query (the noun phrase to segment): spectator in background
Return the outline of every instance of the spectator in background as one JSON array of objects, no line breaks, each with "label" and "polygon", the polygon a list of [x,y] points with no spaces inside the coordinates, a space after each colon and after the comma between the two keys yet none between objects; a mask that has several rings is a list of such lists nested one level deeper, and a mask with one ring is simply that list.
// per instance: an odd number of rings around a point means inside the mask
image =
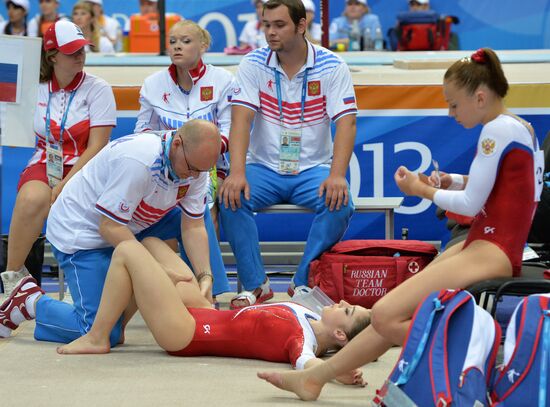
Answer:
[{"label": "spectator in background", "polygon": [[88,52],[114,53],[114,48],[112,42],[106,37],[101,34],[101,29],[95,15],[91,4],[86,1],[79,1],[73,6],[72,15],[73,22],[78,25],[91,46],[85,46],[85,51]]},{"label": "spectator in background", "polygon": [[239,48],[244,49],[252,49],[261,48],[267,46],[267,42],[265,36],[262,23],[263,4],[268,0],[251,0],[255,6],[256,14],[257,18],[253,20],[248,21],[243,28],[239,37]]},{"label": "spectator in background", "polygon": [[307,23],[306,32],[306,38],[312,43],[320,45],[321,41],[322,31],[320,23],[314,23],[315,13],[315,5],[313,0],[302,0],[306,11],[306,25]]},{"label": "spectator in background", "polygon": [[[105,146],[116,123],[116,108],[112,89],[105,81],[83,71],[86,56],[83,48],[90,42],[84,38],[78,26],[66,20],[61,20],[50,26],[45,34],[41,62],[37,107],[34,117],[34,131],[36,135],[36,146],[35,151],[20,178],[17,196],[12,216],[8,240],[7,270],[1,274],[5,294],[9,295],[19,280],[29,274],[24,264],[33,244],[40,234],[52,203],[55,201],[69,179]],[[57,150],[59,166],[50,165],[56,158]],[[47,165],[47,156],[53,159]]]},{"label": "spectator in background", "polygon": [[6,0],[6,6],[8,13],[8,21],[4,21],[0,22],[0,34],[26,36],[28,35],[27,24],[27,18],[29,7],[29,0]]},{"label": "spectator in background", "polygon": [[63,14],[58,13],[59,1],[55,0],[39,0],[40,13],[31,19],[28,26],[28,35],[36,37],[43,37],[45,33],[51,25],[60,19],[67,19]]},{"label": "spectator in background", "polygon": [[140,14],[143,15],[150,14],[154,14],[158,13],[158,1],[156,0],[140,0],[140,6],[139,4],[140,10]]},{"label": "spectator in background", "polygon": [[[366,0],[347,0],[343,15],[332,20],[329,29],[330,44],[331,48],[337,48],[338,44],[342,44],[347,49],[350,45],[353,49],[351,38],[354,31],[357,31],[362,43],[367,41],[374,43],[376,33],[378,28],[381,32],[381,25],[378,16],[371,13]],[[358,50],[370,47],[364,47],[359,44],[357,49],[352,50]],[[370,39],[365,38],[366,33],[370,33]]]},{"label": "spectator in background", "polygon": [[409,5],[409,11],[423,11],[430,10],[430,5],[429,0],[410,0],[408,1]]},{"label": "spectator in background", "polygon": [[122,30],[120,25],[118,21],[114,18],[108,16],[104,14],[103,9],[103,0],[85,0],[92,5],[93,11],[96,17],[96,19],[101,29],[101,34],[109,39],[117,51],[121,50],[122,44]]}]

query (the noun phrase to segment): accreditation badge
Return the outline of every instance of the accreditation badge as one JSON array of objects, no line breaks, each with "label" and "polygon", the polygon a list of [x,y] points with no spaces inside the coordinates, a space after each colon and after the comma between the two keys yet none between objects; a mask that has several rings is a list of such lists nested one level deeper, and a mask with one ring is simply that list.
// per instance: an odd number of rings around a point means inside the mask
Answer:
[{"label": "accreditation badge", "polygon": [[279,166],[279,172],[285,174],[299,174],[299,162],[301,147],[301,139],[302,135],[300,129],[290,129],[282,128],[280,135],[280,143]]},{"label": "accreditation badge", "polygon": [[63,153],[61,145],[54,145],[47,143],[46,148],[46,159],[47,157],[46,165],[47,175],[49,186],[52,188],[59,184],[63,178]]}]

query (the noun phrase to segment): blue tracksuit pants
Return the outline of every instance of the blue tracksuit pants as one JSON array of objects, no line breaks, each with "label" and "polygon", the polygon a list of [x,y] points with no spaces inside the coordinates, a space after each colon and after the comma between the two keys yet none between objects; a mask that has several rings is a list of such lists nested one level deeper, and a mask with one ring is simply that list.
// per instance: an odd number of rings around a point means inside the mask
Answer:
[{"label": "blue tracksuit pants", "polygon": [[343,237],[353,213],[353,204],[350,198],[347,206],[343,206],[338,210],[330,211],[325,204],[325,196],[318,197],[318,191],[320,184],[329,176],[329,168],[321,166],[314,167],[295,175],[281,175],[262,165],[249,163],[246,167],[246,175],[250,188],[250,201],[245,200],[241,193],[241,208],[234,211],[221,205],[220,209],[222,223],[225,235],[231,246],[236,259],[239,278],[245,289],[251,291],[258,287],[265,281],[266,275],[261,258],[258,234],[253,212],[269,206],[282,203],[288,203],[310,208],[315,215],[307,240],[304,254],[294,277],[294,284],[304,286],[307,282],[310,262],[336,243]]}]

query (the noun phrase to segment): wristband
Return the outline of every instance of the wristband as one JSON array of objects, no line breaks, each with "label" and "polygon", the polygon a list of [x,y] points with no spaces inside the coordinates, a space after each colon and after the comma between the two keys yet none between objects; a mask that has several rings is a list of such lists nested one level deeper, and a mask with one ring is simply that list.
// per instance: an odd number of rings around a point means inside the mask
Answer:
[{"label": "wristband", "polygon": [[213,276],[211,273],[205,272],[199,273],[201,274],[196,275],[197,282],[201,283],[200,282],[206,277],[209,277],[211,280],[213,284],[214,281]]},{"label": "wristband", "polygon": [[452,182],[451,183],[447,189],[450,190],[462,190],[464,186],[464,179],[463,175],[459,174],[449,174],[451,178]]}]

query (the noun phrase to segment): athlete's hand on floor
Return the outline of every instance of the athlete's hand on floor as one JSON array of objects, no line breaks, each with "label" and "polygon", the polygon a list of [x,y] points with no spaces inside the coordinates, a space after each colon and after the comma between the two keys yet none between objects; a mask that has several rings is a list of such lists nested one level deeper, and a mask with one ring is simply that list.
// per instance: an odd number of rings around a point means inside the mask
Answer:
[{"label": "athlete's hand on floor", "polygon": [[356,385],[362,387],[366,387],[367,383],[363,378],[363,371],[359,369],[355,369],[347,373],[336,377],[337,381],[343,384],[350,385]]},{"label": "athlete's hand on floor", "polygon": [[348,190],[348,186],[345,177],[338,176],[334,175],[329,175],[329,177],[321,184],[319,188],[318,195],[320,198],[326,190],[325,201],[325,205],[329,206],[329,210],[332,211],[336,208],[336,211],[340,209],[342,205],[347,205],[349,200]]}]

